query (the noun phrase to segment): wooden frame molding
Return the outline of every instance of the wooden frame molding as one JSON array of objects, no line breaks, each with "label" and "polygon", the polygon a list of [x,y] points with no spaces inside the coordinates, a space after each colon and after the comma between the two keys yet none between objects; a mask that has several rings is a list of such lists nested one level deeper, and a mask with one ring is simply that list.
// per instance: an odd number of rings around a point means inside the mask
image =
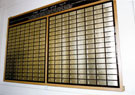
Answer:
[{"label": "wooden frame molding", "polygon": [[114,11],[115,23],[115,27],[117,34],[116,35],[117,49],[118,57],[119,63],[118,61],[119,71],[119,78],[121,91],[124,91],[125,89],[124,85],[123,87],[123,83],[122,70],[122,65],[121,58],[120,47],[119,34],[118,20],[117,11],[117,4],[116,0],[114,0],[113,3],[114,7]]},{"label": "wooden frame molding", "polygon": [[[49,17],[53,16],[67,12],[73,11],[79,9],[91,6],[102,3],[110,1],[111,0],[99,0],[99,1],[88,4],[83,5],[73,8],[62,11],[55,13],[47,15],[33,19],[18,23],[17,24],[9,25],[9,21],[11,18],[15,18],[25,14],[33,12],[37,10],[38,10],[54,5],[67,1],[68,0],[60,0],[60,1],[50,4],[49,5],[38,8],[24,13],[11,17],[8,20],[7,35],[6,52],[5,61],[4,78],[3,80],[6,82],[21,83],[27,84],[42,85],[52,86],[59,87],[77,88],[86,89],[101,90],[118,91],[123,91],[125,90],[123,85],[122,74],[122,68],[120,54],[120,50],[119,50],[120,48],[119,43],[120,45],[119,36],[118,22],[117,13],[117,7],[116,0],[113,0],[114,16],[115,25],[116,37],[117,48],[118,60],[119,61],[118,64],[119,80],[120,85],[119,86],[121,87],[117,88],[109,87],[104,87],[88,86],[74,85],[58,84],[47,83],[48,69],[47,71],[48,64],[48,60],[49,56],[48,58],[49,48],[48,50],[49,46]],[[19,81],[9,80],[5,80],[6,70],[6,60],[8,44],[8,34],[9,28],[19,25],[34,21],[39,20],[44,18],[48,19],[47,20],[46,38],[46,43],[45,48],[46,46],[45,54],[46,56],[45,61],[46,59],[45,66],[45,83],[28,82],[24,81]]]}]

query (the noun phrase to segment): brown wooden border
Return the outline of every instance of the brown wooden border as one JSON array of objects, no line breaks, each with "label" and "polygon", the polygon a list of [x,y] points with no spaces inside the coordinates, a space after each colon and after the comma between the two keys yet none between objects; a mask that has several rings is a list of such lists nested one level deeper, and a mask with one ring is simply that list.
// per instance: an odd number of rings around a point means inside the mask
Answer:
[{"label": "brown wooden border", "polygon": [[9,26],[8,28],[9,24],[9,17],[8,20],[7,28],[6,41],[6,47],[5,52],[5,56],[4,63],[5,61],[4,67],[4,71],[3,80],[5,81],[6,69],[6,62],[7,52],[8,40],[8,34],[9,30],[8,32]]},{"label": "brown wooden border", "polygon": [[47,17],[47,26],[46,39],[46,62],[45,66],[46,64],[45,68],[45,72],[46,70],[45,75],[45,83],[47,83],[48,69],[47,71],[48,65],[48,46],[49,46],[48,42],[49,38],[48,40],[49,35],[49,31],[48,26],[49,28],[49,22],[48,21],[49,17]]},{"label": "brown wooden border", "polygon": [[115,23],[116,37],[117,49],[116,47],[117,51],[118,56],[117,54],[118,60],[118,64],[119,74],[119,78],[120,88],[123,92],[125,90],[125,86],[124,88],[123,83],[122,70],[122,64],[121,60],[120,47],[119,33],[118,17],[117,12],[117,1],[115,0],[113,0],[114,11]]},{"label": "brown wooden border", "polygon": [[[48,61],[46,61],[45,74],[45,83],[36,83],[32,82],[18,81],[9,80],[5,80],[5,70],[4,72],[4,81],[7,82],[22,83],[27,84],[42,85],[52,86],[61,87],[76,88],[86,89],[101,90],[117,91],[124,91],[124,88],[122,78],[122,68],[121,64],[120,51],[119,41],[118,24],[117,11],[117,7],[116,0],[113,1],[114,9],[115,25],[116,35],[117,33],[116,37],[117,41],[116,39],[117,45],[118,61],[119,61],[118,64],[119,68],[118,66],[119,70],[119,76],[120,88],[115,88],[105,87],[101,87],[85,86],[71,85],[57,84],[53,84],[47,83],[47,65]],[[59,12],[55,13],[45,16],[30,20],[19,23],[12,25],[9,26],[9,20],[10,18],[14,18],[28,13],[31,12],[42,9],[43,8],[51,6],[62,2],[66,1],[68,0],[60,0],[60,1],[50,4],[46,6],[41,7],[30,11],[26,12],[23,13],[9,18],[8,21],[8,28],[11,27],[19,25],[25,23],[33,21],[44,18],[46,17],[47,19],[47,25],[46,40],[46,60],[48,60],[48,31],[49,33],[48,28],[48,17],[62,13],[68,12],[74,10],[86,7],[97,4],[109,1],[111,0],[102,0],[92,3],[88,4],[73,8]],[[5,58],[5,68],[6,70],[6,56]],[[8,31],[7,33],[7,41],[8,39]],[[6,47],[6,52],[7,50],[7,45]]]}]

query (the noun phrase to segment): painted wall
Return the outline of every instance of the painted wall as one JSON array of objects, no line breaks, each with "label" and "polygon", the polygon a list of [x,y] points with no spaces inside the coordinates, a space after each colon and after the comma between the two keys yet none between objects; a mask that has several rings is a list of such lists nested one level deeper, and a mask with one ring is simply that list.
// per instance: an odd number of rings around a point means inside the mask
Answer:
[{"label": "painted wall", "polygon": [[134,30],[135,24],[134,13],[133,1],[131,0],[117,0],[118,12],[119,33],[120,41],[122,63],[123,75],[123,82],[125,86],[125,91],[123,92],[106,91],[92,90],[88,90],[72,88],[52,87],[36,85],[19,84],[13,83],[9,83],[3,82],[4,65],[5,53],[6,44],[7,24],[8,17],[16,15],[32,9],[34,9],[53,2],[58,1],[56,0],[0,0],[0,95],[135,95],[135,59],[135,41],[135,28]]}]

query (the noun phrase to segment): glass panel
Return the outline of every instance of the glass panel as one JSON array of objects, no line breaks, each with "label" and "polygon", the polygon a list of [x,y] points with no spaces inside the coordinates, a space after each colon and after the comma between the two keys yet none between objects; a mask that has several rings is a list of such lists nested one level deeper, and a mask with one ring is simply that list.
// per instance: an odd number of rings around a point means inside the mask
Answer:
[{"label": "glass panel", "polygon": [[[9,48],[7,51],[7,55],[11,54],[10,55],[10,57],[7,57],[6,66],[8,67],[9,63],[10,64],[12,68],[10,68],[6,69],[6,75],[4,75],[9,77],[6,77],[6,80],[26,81],[37,82],[41,82],[41,83],[45,82],[44,77],[45,77],[44,72],[45,74],[45,48],[46,40],[45,42],[46,28],[45,30],[46,22],[46,18],[44,19],[40,19],[36,21],[30,22],[25,23],[20,25],[14,26],[8,29],[10,30],[14,29],[14,32],[10,32],[9,35],[10,38],[10,34],[13,38],[14,39],[8,39],[8,44],[9,46],[12,42],[12,47],[10,52]],[[12,62],[7,61],[10,59]],[[39,30],[41,29],[42,31],[40,32]],[[50,26],[53,27],[54,27],[54,25]],[[11,73],[11,75],[7,74],[10,73]],[[54,19],[53,17],[52,19]]]},{"label": "glass panel", "polygon": [[58,14],[51,17],[49,19],[50,26],[49,27],[49,58],[48,65],[49,76],[51,73],[56,75],[52,77],[48,76],[48,82],[52,83],[73,84],[92,86],[102,86],[106,87],[110,86],[114,86],[118,87],[118,77],[117,62],[116,57],[117,59],[115,47],[116,48],[115,36],[114,25],[113,8],[112,3],[108,2],[104,3],[106,4],[100,4],[91,6],[86,8],[76,9],[75,11]]}]

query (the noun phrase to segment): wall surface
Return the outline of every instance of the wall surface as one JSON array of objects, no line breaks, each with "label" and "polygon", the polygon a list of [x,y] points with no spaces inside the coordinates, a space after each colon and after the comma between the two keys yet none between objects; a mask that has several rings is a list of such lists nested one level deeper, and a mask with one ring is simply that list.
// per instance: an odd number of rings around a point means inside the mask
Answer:
[{"label": "wall surface", "polygon": [[7,23],[8,17],[16,15],[32,9],[34,9],[51,3],[56,1],[58,0],[0,0],[0,95],[135,95],[135,68],[134,70],[135,66],[135,43],[134,45],[135,37],[135,20],[134,16],[135,10],[133,5],[134,5],[132,0],[117,0],[118,14],[119,32],[120,42],[120,46],[122,63],[123,83],[125,86],[125,90],[124,92],[106,91],[92,90],[88,90],[72,88],[52,87],[36,85],[20,84],[15,83],[11,83],[3,82],[4,64],[5,55],[6,41],[7,27]]}]

